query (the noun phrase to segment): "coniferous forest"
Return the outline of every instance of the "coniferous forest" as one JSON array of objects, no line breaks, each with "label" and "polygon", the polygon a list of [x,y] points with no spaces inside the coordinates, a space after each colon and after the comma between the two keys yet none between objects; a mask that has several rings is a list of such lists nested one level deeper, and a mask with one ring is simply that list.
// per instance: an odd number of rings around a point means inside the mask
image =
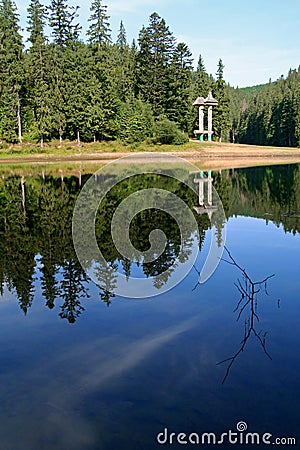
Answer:
[{"label": "coniferous forest", "polygon": [[232,88],[224,79],[224,67],[222,59],[217,60],[215,77],[207,73],[200,49],[196,69],[191,51],[185,43],[176,41],[164,18],[155,13],[151,14],[147,26],[141,28],[136,40],[128,44],[125,26],[121,20],[116,40],[112,40],[108,10],[101,0],[93,0],[86,6],[90,8],[89,26],[86,33],[82,32],[79,20],[79,8],[70,6],[67,0],[52,0],[48,7],[39,0],[31,0],[27,13],[27,42],[22,36],[16,4],[11,0],[0,0],[0,140],[7,143],[38,142],[42,148],[45,142],[55,140],[73,140],[89,142],[108,140],[118,140],[124,143],[137,143],[146,141],[175,144],[183,144],[198,126],[198,109],[191,105],[198,95],[206,96],[210,90],[219,103],[214,110],[214,139],[219,140],[253,144],[288,146],[300,146],[300,70],[291,70],[285,80],[283,76],[276,82],[250,88]]}]

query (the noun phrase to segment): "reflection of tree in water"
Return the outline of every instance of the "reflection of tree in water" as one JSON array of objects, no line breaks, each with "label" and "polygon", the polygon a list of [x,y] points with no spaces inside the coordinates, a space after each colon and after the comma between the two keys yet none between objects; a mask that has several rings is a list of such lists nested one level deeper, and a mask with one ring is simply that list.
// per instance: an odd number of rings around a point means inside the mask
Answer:
[{"label": "reflection of tree in water", "polygon": [[[88,298],[87,276],[77,261],[73,246],[71,225],[74,207],[79,190],[79,180],[75,177],[56,177],[42,173],[41,176],[25,178],[22,190],[21,176],[13,175],[0,179],[0,281],[2,293],[4,285],[11,291],[15,291],[22,309],[26,314],[34,299],[34,282],[37,275],[37,261],[40,275],[41,290],[46,306],[50,309],[60,308],[59,315],[71,322],[75,322],[77,318],[84,310],[83,301]],[[105,199],[96,220],[96,235],[108,262],[106,267],[99,267],[99,296],[108,306],[114,296],[115,283],[114,270],[117,266],[122,268],[127,279],[132,271],[133,262],[120,256],[111,239],[110,221],[117,206],[131,193],[143,188],[152,187],[153,181],[151,175],[138,179],[133,178],[124,181],[124,185],[117,185]],[[183,262],[189,255],[190,240],[188,236],[184,236],[184,252],[180,253],[180,235],[176,222],[167,214],[153,210],[144,212],[132,222],[130,232],[133,245],[142,249],[149,247],[149,232],[154,228],[162,229],[167,236],[166,252],[157,260],[152,263],[140,263],[145,276],[152,276],[157,273],[164,272],[157,280],[157,289],[166,282],[171,273],[170,266],[178,254]],[[157,179],[161,178],[160,188],[177,193],[186,204],[194,205],[193,194],[183,185],[175,180],[154,175]],[[197,217],[202,243],[210,224],[207,217]]]},{"label": "reflection of tree in water", "polygon": [[[0,286],[15,291],[22,310],[26,313],[30,307],[34,298],[34,284],[36,273],[36,255],[39,255],[42,294],[48,308],[56,308],[58,302],[71,302],[65,304],[65,316],[75,320],[86,295],[85,291],[87,287],[79,266],[75,268],[71,266],[77,260],[73,247],[71,227],[74,206],[79,190],[79,177],[57,177],[53,175],[25,177],[25,214],[22,201],[21,175],[10,175],[0,179]],[[238,214],[263,218],[267,212],[271,220],[278,225],[283,224],[285,231],[298,232],[300,228],[300,171],[298,165],[267,167],[213,172],[214,186],[220,195],[227,217]],[[123,269],[125,276],[129,277],[133,269],[133,263],[119,254],[111,239],[110,226],[112,216],[116,208],[124,198],[140,189],[151,187],[160,179],[159,187],[177,195],[192,209],[197,202],[197,195],[175,179],[148,174],[139,178],[131,177],[113,188],[101,205],[96,221],[96,235],[102,251],[111,268],[116,264]],[[162,273],[157,279],[157,288],[164,284],[171,274],[171,265],[178,254],[183,258],[188,257],[190,249],[190,236],[184,236],[184,252],[180,254],[180,237],[177,225],[169,216],[158,210],[146,210],[132,221],[130,235],[133,245],[142,249],[149,249],[149,232],[155,228],[163,230],[168,238],[165,253],[153,263],[140,263],[145,276],[150,276]],[[63,271],[68,276],[78,278],[83,285],[81,290],[74,287],[76,294],[73,298],[66,284],[63,288],[65,297],[61,297],[61,279]],[[200,237],[200,249],[211,224],[206,214],[200,215],[196,214]],[[109,305],[114,289],[107,280],[100,290],[100,298]],[[83,183],[90,175],[82,177]]]},{"label": "reflection of tree in water", "polygon": [[237,322],[245,312],[246,314],[244,335],[240,346],[234,355],[218,363],[218,364],[228,363],[225,375],[221,383],[224,384],[228,376],[232,366],[238,357],[244,350],[249,339],[253,335],[258,341],[266,355],[271,359],[272,359],[266,348],[266,333],[258,332],[256,326],[259,321],[258,310],[258,294],[263,291],[268,296],[267,287],[267,283],[270,278],[274,277],[274,274],[266,277],[266,278],[260,281],[254,282],[247,273],[235,260],[227,248],[225,247],[227,253],[228,259],[221,258],[222,260],[238,269],[242,275],[242,280],[238,279],[236,284],[234,283],[241,296],[234,311],[238,313]]},{"label": "reflection of tree in water", "polygon": [[284,165],[264,167],[256,167],[244,169],[233,169],[214,173],[214,185],[222,200],[225,212],[227,217],[239,215],[261,218],[265,219],[267,224],[270,220],[278,226],[282,224],[285,231],[295,233],[300,231],[300,166],[296,164]]},{"label": "reflection of tree in water", "polygon": [[94,273],[97,279],[98,283],[97,283],[100,289],[100,296],[101,300],[107,304],[108,307],[111,303],[111,298],[115,297],[114,291],[116,287],[117,276],[116,274],[117,264],[108,263],[104,264],[100,264],[102,263],[97,261],[96,266]]},{"label": "reflection of tree in water", "polygon": [[[165,248],[160,257],[153,253],[153,261],[147,263],[141,259],[137,260],[134,254],[130,255],[132,262],[118,253],[111,236],[111,224],[115,210],[123,200],[139,190],[155,187],[165,191],[174,193],[184,201],[192,209],[197,197],[195,193],[178,180],[168,177],[150,174],[139,176],[133,176],[114,186],[101,203],[96,219],[96,236],[99,247],[106,260],[112,265],[121,263],[124,275],[128,278],[132,270],[133,264],[139,266],[146,277],[155,277],[153,281],[154,286],[159,289],[168,281],[174,270],[173,264],[177,258],[183,264],[189,257],[192,251],[193,237],[183,229],[182,237],[177,222],[170,214],[164,211],[163,205],[166,200],[163,196],[159,198],[160,202],[160,208],[153,208],[145,209],[134,216],[129,228],[129,235],[132,246],[140,252],[149,251],[150,246],[149,237],[153,230],[161,230],[166,236]],[[206,231],[210,226],[210,222],[207,216],[199,216],[195,214],[195,218],[198,224],[200,237],[200,248],[203,243]]]},{"label": "reflection of tree in water", "polygon": [[[17,177],[6,180],[1,180],[0,193],[0,230],[1,236],[0,241],[2,290],[4,282],[10,291],[15,290],[16,295],[22,310],[26,314],[31,306],[34,296],[34,286],[33,288],[35,268],[36,241],[31,238],[30,234],[31,218],[29,214],[24,212],[22,194],[21,178]],[[30,195],[28,198],[28,205],[30,208],[31,200]]]},{"label": "reflection of tree in water", "polygon": [[65,261],[62,271],[63,278],[60,284],[60,296],[64,302],[61,307],[61,311],[58,315],[62,318],[66,318],[71,323],[75,323],[76,319],[84,309],[81,303],[80,299],[89,297],[87,286],[84,285],[89,281],[78,260],[73,257],[68,257]]}]

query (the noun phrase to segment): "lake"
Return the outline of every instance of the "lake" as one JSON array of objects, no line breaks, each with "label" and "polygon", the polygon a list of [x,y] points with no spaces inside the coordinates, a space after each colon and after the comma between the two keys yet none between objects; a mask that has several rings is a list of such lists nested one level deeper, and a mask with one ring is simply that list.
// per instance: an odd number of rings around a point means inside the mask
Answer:
[{"label": "lake", "polygon": [[[214,444],[229,448],[245,448],[247,443],[264,445],[277,443],[281,449],[295,438],[299,449],[300,337],[300,165],[294,164],[207,172],[191,173],[191,183],[195,183],[194,191],[181,180],[151,173],[139,173],[124,180],[114,179],[113,187],[96,213],[95,237],[107,263],[95,267],[92,250],[79,262],[73,245],[72,222],[76,202],[91,178],[100,187],[113,178],[109,171],[98,176],[76,169],[53,171],[48,168],[1,168],[0,187],[0,266],[1,288],[0,311],[0,391],[1,405],[0,436],[1,448],[8,450],[54,449],[59,450],[151,450],[157,448],[195,448]],[[110,225],[113,213],[126,196],[154,186],[172,192],[186,204],[191,212],[193,223],[186,234],[180,235],[177,219],[154,205],[134,216],[129,233],[132,244],[142,252],[149,250],[149,235],[154,228],[162,230],[166,239],[163,253],[156,258],[154,249],[147,261],[135,255],[132,262],[113,244]],[[213,186],[221,199],[226,221],[215,210],[215,227],[209,218],[210,208],[216,197],[207,200],[207,180],[205,184],[203,206],[199,202],[196,189],[211,175]],[[220,250],[226,243],[222,259],[205,283],[199,283],[199,276],[213,239]],[[141,291],[131,297],[123,287],[117,288],[116,269],[126,279],[153,280],[151,295]],[[197,247],[198,254],[181,280],[168,285],[174,275],[170,268],[177,259],[183,268]],[[89,248],[91,238],[81,230],[84,249]],[[98,285],[90,279],[92,269],[99,279]],[[83,202],[90,202],[94,192],[90,189]]]}]

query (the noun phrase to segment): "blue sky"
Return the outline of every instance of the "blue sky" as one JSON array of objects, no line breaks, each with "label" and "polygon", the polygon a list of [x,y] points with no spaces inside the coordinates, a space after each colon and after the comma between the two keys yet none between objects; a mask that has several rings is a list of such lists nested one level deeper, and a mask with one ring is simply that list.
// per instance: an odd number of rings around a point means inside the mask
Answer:
[{"label": "blue sky", "polygon": [[[300,64],[300,0],[295,0],[213,0],[104,0],[103,4],[107,5],[112,31],[113,39],[116,35],[122,19],[126,29],[128,40],[131,44],[133,38],[137,39],[139,31],[143,25],[147,26],[150,14],[155,11],[166,20],[167,24],[179,42],[186,42],[193,54],[195,65],[200,53],[203,56],[207,71],[215,76],[218,60],[222,58],[225,68],[224,72],[225,78],[231,85],[241,87],[268,82],[270,77],[274,81],[283,74],[285,77],[290,68],[297,68]],[[90,0],[69,0],[69,5],[80,5],[80,21],[86,30]],[[16,0],[20,14],[22,27],[25,28],[26,16],[26,10],[30,0]],[[49,0],[44,0],[43,4],[49,4]]]}]

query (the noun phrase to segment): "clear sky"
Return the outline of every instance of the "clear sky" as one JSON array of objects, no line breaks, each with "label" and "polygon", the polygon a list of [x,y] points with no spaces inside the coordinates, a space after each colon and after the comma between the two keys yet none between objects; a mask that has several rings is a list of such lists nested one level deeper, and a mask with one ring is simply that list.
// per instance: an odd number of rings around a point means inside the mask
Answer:
[{"label": "clear sky", "polygon": [[[226,81],[232,85],[242,87],[269,82],[270,77],[274,81],[282,75],[286,76],[290,68],[297,68],[300,64],[300,0],[104,0],[103,4],[108,6],[113,39],[115,39],[121,19],[125,26],[129,43],[138,38],[139,31],[143,25],[147,26],[150,14],[155,11],[163,18],[179,42],[185,42],[192,51],[195,65],[200,54],[203,56],[207,71],[215,75],[218,61],[221,57],[225,66],[224,74]],[[90,0],[69,0],[69,5],[80,5],[80,22],[86,30],[90,4]],[[26,10],[30,0],[16,0],[20,14],[22,27],[26,28]],[[50,0],[43,0],[43,4],[49,4]]]}]

